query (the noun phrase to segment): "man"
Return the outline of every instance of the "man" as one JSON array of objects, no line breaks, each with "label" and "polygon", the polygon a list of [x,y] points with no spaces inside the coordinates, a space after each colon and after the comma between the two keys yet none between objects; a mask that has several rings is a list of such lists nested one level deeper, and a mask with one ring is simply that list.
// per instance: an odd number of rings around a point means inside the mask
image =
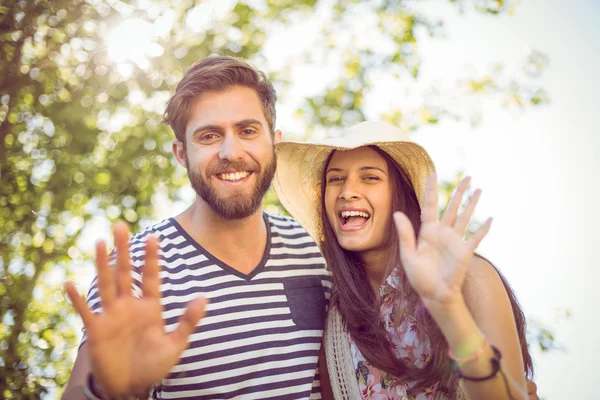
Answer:
[{"label": "man", "polygon": [[86,330],[64,398],[146,397],[150,391],[155,398],[192,398],[207,399],[240,398],[320,398],[319,377],[316,371],[330,282],[318,249],[306,232],[293,219],[265,214],[261,208],[263,197],[272,180],[276,164],[274,145],[281,137],[281,132],[275,129],[275,90],[264,74],[240,60],[228,57],[211,57],[198,62],[187,71],[169,103],[164,117],[177,135],[172,148],[177,161],[187,169],[191,183],[197,194],[194,203],[180,215],[160,222],[129,239],[126,225],[117,224],[115,228],[115,273],[111,272],[104,242],[97,244],[98,277],[92,284],[86,304],[71,283],[67,283],[66,290],[76,310],[82,317]]}]

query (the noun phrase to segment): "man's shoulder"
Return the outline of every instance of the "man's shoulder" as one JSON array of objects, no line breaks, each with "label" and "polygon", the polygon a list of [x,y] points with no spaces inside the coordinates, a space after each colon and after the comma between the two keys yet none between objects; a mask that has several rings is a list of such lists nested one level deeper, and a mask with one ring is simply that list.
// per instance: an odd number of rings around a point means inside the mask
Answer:
[{"label": "man's shoulder", "polygon": [[177,228],[176,228],[172,218],[168,218],[163,220],[145,227],[141,230],[133,235],[130,239],[130,245],[133,245],[145,242],[150,235],[154,235],[160,237],[158,238],[163,238],[177,231]]},{"label": "man's shoulder", "polygon": [[277,214],[266,212],[265,213],[267,217],[271,223],[281,227],[298,228],[302,228],[300,224],[296,220],[289,216],[286,216],[281,214]]},{"label": "man's shoulder", "polygon": [[283,234],[285,236],[291,235],[296,238],[303,236],[310,238],[309,234],[307,232],[296,220],[291,217],[279,214],[265,213],[270,223],[272,230],[274,229],[277,233]]}]

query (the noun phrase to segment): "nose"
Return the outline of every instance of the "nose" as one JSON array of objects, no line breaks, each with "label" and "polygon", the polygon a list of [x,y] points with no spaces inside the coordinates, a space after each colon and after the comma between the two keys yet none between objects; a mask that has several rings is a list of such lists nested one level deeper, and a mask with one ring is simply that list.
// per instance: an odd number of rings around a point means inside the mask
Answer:
[{"label": "nose", "polygon": [[222,160],[233,161],[237,161],[243,158],[243,149],[242,144],[237,136],[233,134],[227,134],[221,144],[219,152],[219,158]]},{"label": "nose", "polygon": [[355,191],[351,182],[348,178],[345,182],[339,195],[339,199],[347,200],[347,201],[359,199],[360,198],[359,194]]}]

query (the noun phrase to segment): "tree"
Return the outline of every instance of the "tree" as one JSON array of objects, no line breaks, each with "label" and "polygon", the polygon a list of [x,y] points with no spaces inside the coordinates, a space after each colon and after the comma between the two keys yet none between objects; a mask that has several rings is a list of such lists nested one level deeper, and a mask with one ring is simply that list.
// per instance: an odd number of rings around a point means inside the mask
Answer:
[{"label": "tree", "polygon": [[[435,36],[443,34],[443,21],[429,21],[406,1],[392,0],[330,2],[323,0],[278,0],[199,3],[189,0],[144,0],[131,5],[121,0],[6,0],[0,9],[0,230],[0,398],[36,398],[65,385],[72,363],[68,350],[76,346],[72,323],[73,315],[62,294],[61,283],[72,274],[71,262],[91,257],[81,252],[77,243],[85,226],[94,218],[125,219],[137,230],[153,218],[153,195],[159,190],[175,201],[186,178],[170,156],[171,131],[161,122],[164,105],[188,65],[211,54],[228,54],[251,59],[262,68],[267,68],[263,46],[271,33],[326,11],[332,17],[321,25],[317,42],[322,47],[298,55],[307,63],[323,66],[333,57],[339,60],[339,72],[322,95],[307,98],[295,113],[305,121],[307,136],[316,127],[344,126],[365,119],[365,96],[377,74],[407,75],[418,81],[420,61],[417,52],[419,31]],[[521,107],[542,104],[548,99],[542,88],[504,77],[501,68],[462,84],[463,92],[476,96],[494,94]],[[470,118],[434,101],[412,110],[397,109],[383,117],[409,131],[444,118]],[[127,54],[111,55],[105,39],[122,19],[140,29],[152,27],[146,48],[129,47]],[[450,1],[461,7],[495,16],[513,12],[515,5],[513,1],[479,0],[472,2]],[[379,52],[360,40],[360,30],[351,20],[362,14],[371,16],[376,36],[390,44]],[[271,71],[271,76],[285,99],[289,67]],[[543,68],[547,59],[537,52],[530,56],[528,76],[534,76]],[[267,204],[281,209],[273,192],[267,195]],[[343,36],[349,37],[354,49],[349,51]],[[128,40],[124,35],[113,40]]]}]

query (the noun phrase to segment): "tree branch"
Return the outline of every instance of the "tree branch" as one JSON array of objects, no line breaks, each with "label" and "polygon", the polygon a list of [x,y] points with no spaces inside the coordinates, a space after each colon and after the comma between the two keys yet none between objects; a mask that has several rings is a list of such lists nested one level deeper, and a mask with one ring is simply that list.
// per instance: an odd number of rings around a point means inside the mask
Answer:
[{"label": "tree branch", "polygon": [[[34,2],[27,11],[23,20],[23,26],[21,30],[22,34],[15,44],[15,50],[11,59],[6,69],[6,73],[2,74],[0,78],[0,87],[6,88],[8,86],[8,90],[4,94],[9,94],[9,99],[7,117],[4,121],[0,123],[0,169],[5,164],[6,157],[5,144],[5,139],[13,125],[8,119],[8,115],[13,107],[16,105],[16,97],[19,86],[18,84],[10,85],[6,84],[12,80],[18,81],[20,62],[22,54],[24,42],[29,38],[33,37],[35,30],[32,24],[34,18],[38,16],[40,9]],[[0,170],[0,176],[4,171]]]},{"label": "tree branch", "polygon": [[13,309],[15,313],[14,318],[14,325],[12,326],[8,342],[8,347],[5,353],[4,360],[6,366],[11,367],[15,362],[20,361],[20,355],[18,351],[18,339],[23,330],[26,311],[33,298],[33,292],[38,279],[42,272],[48,260],[47,256],[41,255],[39,265],[36,269],[34,275],[27,286],[27,293],[23,300],[26,300],[18,303]]}]

